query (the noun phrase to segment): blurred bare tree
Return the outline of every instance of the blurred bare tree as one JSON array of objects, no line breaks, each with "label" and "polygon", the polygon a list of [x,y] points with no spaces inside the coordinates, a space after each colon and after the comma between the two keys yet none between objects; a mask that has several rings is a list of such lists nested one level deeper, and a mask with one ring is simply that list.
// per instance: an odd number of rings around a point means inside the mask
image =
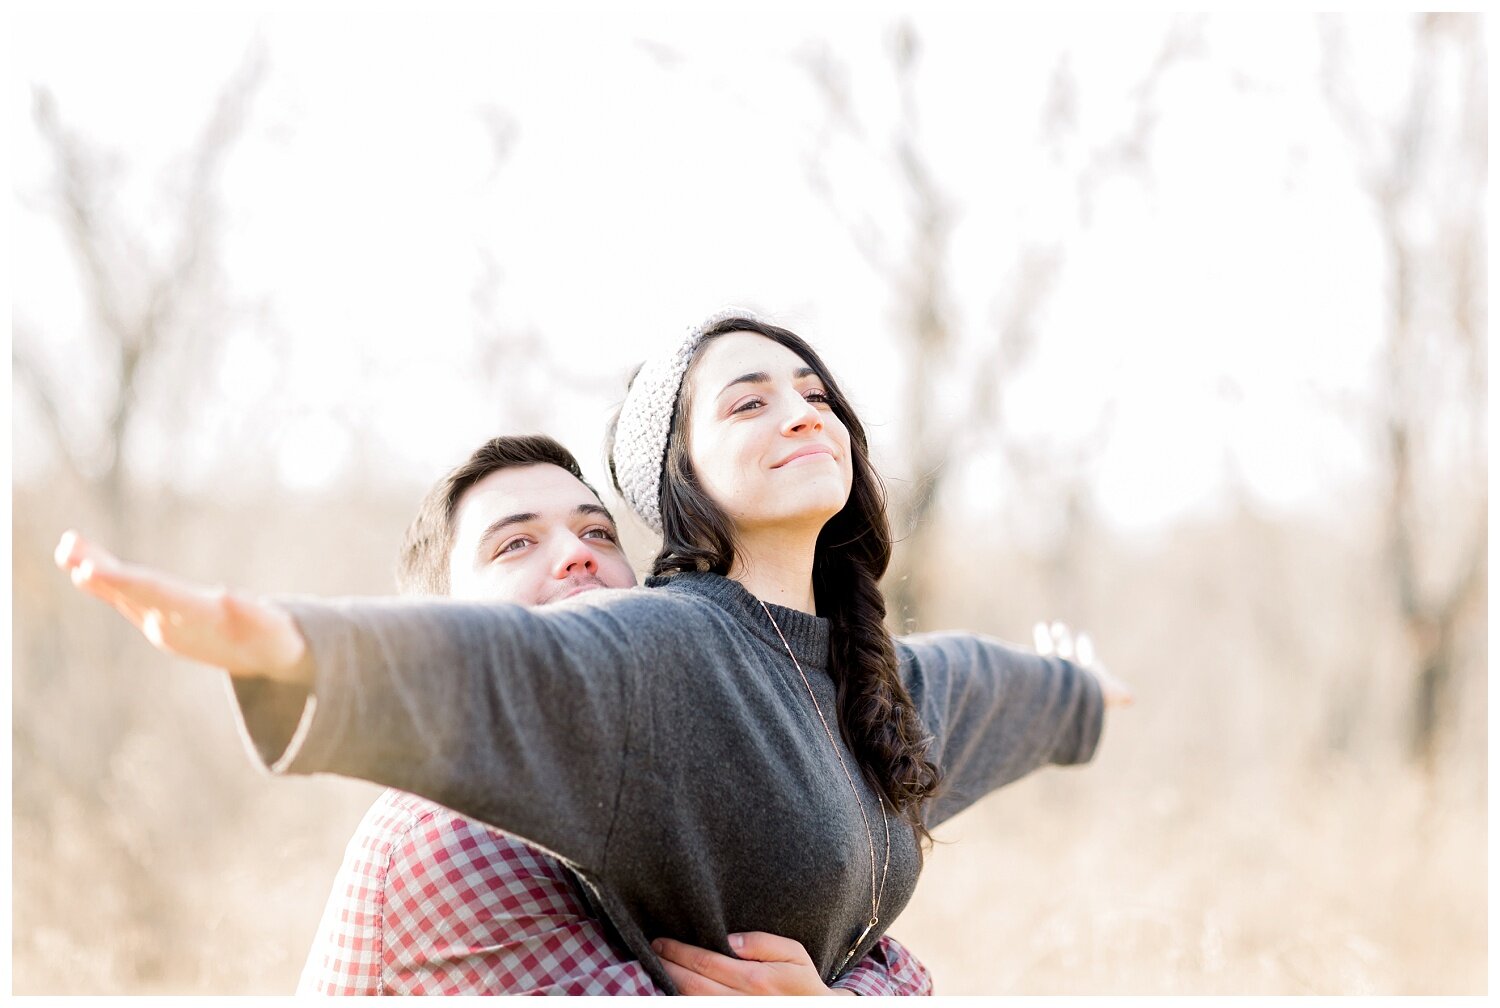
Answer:
[{"label": "blurred bare tree", "polygon": [[[139,550],[143,531],[184,534],[171,515],[171,493],[141,487],[139,464],[142,437],[164,438],[212,392],[211,375],[230,327],[219,249],[224,225],[218,184],[265,74],[265,54],[256,46],[223,88],[185,158],[185,175],[163,177],[162,188],[172,212],[136,224],[123,210],[119,182],[123,161],[69,126],[52,92],[39,86],[33,93],[33,122],[53,162],[45,207],[55,217],[78,268],[79,295],[86,315],[85,351],[59,352],[66,336],[48,327],[18,324],[12,340],[13,389],[29,408],[17,434],[40,439],[50,465],[41,481],[15,492],[13,581],[25,602],[13,643],[14,768],[15,888],[18,982],[33,991],[117,990],[122,983],[150,983],[171,971],[174,943],[191,940],[171,873],[183,867],[184,823],[219,812],[231,789],[212,795],[182,785],[187,764],[164,759],[161,721],[197,699],[194,695],[152,696],[134,634],[99,612],[91,621],[70,618],[78,600],[50,564],[50,550],[65,521],[76,522],[127,555]],[[193,748],[196,717],[184,716],[176,740]],[[173,799],[195,793],[195,808]],[[198,762],[214,759],[199,749]]]},{"label": "blurred bare tree", "polygon": [[[909,479],[892,483],[890,511],[897,546],[885,585],[893,621],[900,631],[923,625],[924,570],[939,523],[928,520],[948,479],[981,447],[998,447],[1010,474],[1054,517],[1057,528],[1045,548],[1053,595],[1068,596],[1077,571],[1079,546],[1092,512],[1085,472],[1106,446],[1111,408],[1104,402],[1089,434],[1066,445],[1029,443],[1008,429],[1005,412],[1010,390],[1036,357],[1039,317],[1046,307],[1065,259],[1059,238],[1017,234],[1015,266],[997,294],[995,331],[976,356],[963,350],[953,308],[949,255],[957,215],[922,136],[916,78],[922,42],[910,22],[901,22],[892,35],[892,67],[899,94],[899,117],[887,146],[872,141],[858,115],[846,68],[825,48],[808,53],[802,61],[824,102],[827,122],[820,149],[810,153],[805,164],[811,185],[845,226],[863,258],[884,281],[895,302],[895,370],[902,383],[897,465]],[[1146,179],[1160,85],[1173,66],[1198,50],[1198,22],[1173,23],[1143,76],[1130,90],[1132,112],[1120,132],[1089,143],[1074,135],[1076,92],[1065,55],[1058,62],[1041,118],[1043,139],[1074,195],[1075,221],[1086,226],[1098,187],[1124,173]],[[846,207],[825,167],[827,144],[841,136],[859,144],[869,156],[864,161],[893,176],[905,213],[894,220],[886,207]],[[966,397],[949,394],[952,388],[965,389]]]},{"label": "blurred bare tree", "polygon": [[[624,387],[615,371],[591,372],[587,361],[576,354],[559,353],[553,348],[568,345],[568,334],[541,330],[533,323],[521,324],[505,319],[500,291],[505,278],[500,256],[492,247],[479,249],[479,266],[469,296],[475,322],[471,346],[474,386],[492,414],[491,434],[506,431],[541,431],[557,412],[559,399],[570,396],[623,397]],[[511,114],[491,101],[480,108],[478,117],[489,141],[492,161],[488,182],[503,182],[501,171],[519,140],[520,127]]]},{"label": "blurred bare tree", "polygon": [[1383,464],[1384,570],[1411,649],[1414,667],[1409,689],[1409,753],[1431,773],[1438,758],[1442,731],[1451,718],[1461,668],[1483,669],[1483,662],[1458,654],[1461,620],[1481,618],[1487,571],[1487,414],[1485,193],[1487,173],[1487,83],[1482,18],[1471,14],[1424,14],[1413,19],[1410,65],[1394,111],[1358,93],[1349,76],[1345,25],[1331,18],[1323,20],[1323,90],[1355,153],[1358,178],[1371,204],[1387,258],[1386,318],[1373,430]]},{"label": "blurred bare tree", "polygon": [[51,454],[67,479],[92,490],[110,527],[99,530],[122,549],[134,546],[130,485],[132,474],[131,443],[144,414],[167,398],[178,404],[204,385],[202,378],[223,343],[221,274],[218,254],[223,218],[218,199],[218,178],[245,124],[250,105],[265,75],[265,54],[257,46],[223,88],[211,115],[188,153],[187,185],[173,201],[181,210],[170,220],[165,249],[154,249],[148,235],[133,230],[118,209],[114,187],[119,158],[96,148],[66,124],[50,91],[40,86],[34,91],[33,120],[52,157],[54,169],[51,204],[79,269],[81,291],[89,316],[90,358],[100,362],[107,377],[100,397],[76,395],[78,361],[49,366],[40,344],[49,334],[21,329],[12,341],[13,378],[36,408]]}]

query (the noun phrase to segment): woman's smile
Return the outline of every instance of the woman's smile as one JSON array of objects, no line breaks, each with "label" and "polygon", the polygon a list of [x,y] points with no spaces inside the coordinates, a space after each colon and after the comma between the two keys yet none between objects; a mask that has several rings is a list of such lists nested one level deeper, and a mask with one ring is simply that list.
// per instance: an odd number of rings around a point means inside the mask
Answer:
[{"label": "woman's smile", "polygon": [[832,449],[824,445],[809,445],[799,449],[770,468],[777,469],[789,465],[820,457],[831,461],[835,461]]}]

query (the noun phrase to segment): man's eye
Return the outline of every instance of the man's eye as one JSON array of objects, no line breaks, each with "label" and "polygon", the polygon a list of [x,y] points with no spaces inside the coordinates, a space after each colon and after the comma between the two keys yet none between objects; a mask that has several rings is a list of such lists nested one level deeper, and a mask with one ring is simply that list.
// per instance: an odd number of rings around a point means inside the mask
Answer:
[{"label": "man's eye", "polygon": [[601,527],[586,530],[583,534],[584,538],[591,538],[601,539],[612,543],[617,541],[617,537],[614,532],[607,528]]},{"label": "man's eye", "polygon": [[499,556],[515,552],[531,544],[531,540],[525,536],[518,536],[503,543],[497,550],[495,556]]}]

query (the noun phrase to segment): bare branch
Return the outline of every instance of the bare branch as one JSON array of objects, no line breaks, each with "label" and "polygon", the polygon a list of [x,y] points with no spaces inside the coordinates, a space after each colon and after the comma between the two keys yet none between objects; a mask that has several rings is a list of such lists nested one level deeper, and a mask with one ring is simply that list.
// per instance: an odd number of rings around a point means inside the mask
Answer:
[{"label": "bare branch", "polygon": [[[171,247],[163,263],[154,262],[143,241],[133,239],[108,202],[110,160],[96,152],[64,125],[52,96],[44,87],[34,91],[33,118],[56,166],[53,186],[63,227],[80,268],[84,294],[96,322],[104,359],[113,375],[108,393],[93,405],[108,437],[111,458],[101,480],[113,508],[123,507],[124,448],[140,407],[140,377],[164,355],[174,336],[183,330],[183,311],[206,289],[217,261],[218,210],[215,193],[222,165],[244,125],[250,101],[264,75],[264,53],[257,45],[220,93],[213,112],[190,151],[187,183]],[[220,344],[212,332],[188,345],[195,350],[211,353]],[[54,396],[52,409],[63,409]]]},{"label": "bare branch", "polygon": [[54,453],[72,475],[78,476],[83,468],[70,443],[59,409],[59,398],[37,362],[32,359],[29,348],[35,345],[36,334],[18,324],[13,324],[12,347],[12,379],[20,383],[30,394],[35,402]]},{"label": "bare branch", "polygon": [[90,305],[105,332],[118,339],[127,329],[120,312],[119,295],[113,283],[103,247],[109,227],[106,208],[101,194],[104,173],[100,164],[85,153],[79,140],[63,126],[57,112],[55,99],[46,88],[38,87],[33,92],[33,116],[39,131],[51,150],[56,168],[56,195],[60,198],[65,233],[82,266]]},{"label": "bare branch", "polygon": [[1139,175],[1145,170],[1157,122],[1157,96],[1168,73],[1180,62],[1202,52],[1202,17],[1175,21],[1143,76],[1131,88],[1133,116],[1125,131],[1092,151],[1078,177],[1077,188],[1080,219],[1086,222],[1091,218],[1094,195],[1101,184],[1119,170]]}]

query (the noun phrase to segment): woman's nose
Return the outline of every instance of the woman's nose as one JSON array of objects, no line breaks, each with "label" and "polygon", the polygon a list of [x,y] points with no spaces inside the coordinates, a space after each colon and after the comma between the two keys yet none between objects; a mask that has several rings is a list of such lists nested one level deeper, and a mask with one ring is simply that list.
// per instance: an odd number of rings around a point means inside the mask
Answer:
[{"label": "woman's nose", "polygon": [[788,413],[783,422],[782,429],[784,434],[799,433],[806,429],[819,430],[823,427],[821,415],[814,405],[800,395],[796,395],[795,400],[796,404]]}]

